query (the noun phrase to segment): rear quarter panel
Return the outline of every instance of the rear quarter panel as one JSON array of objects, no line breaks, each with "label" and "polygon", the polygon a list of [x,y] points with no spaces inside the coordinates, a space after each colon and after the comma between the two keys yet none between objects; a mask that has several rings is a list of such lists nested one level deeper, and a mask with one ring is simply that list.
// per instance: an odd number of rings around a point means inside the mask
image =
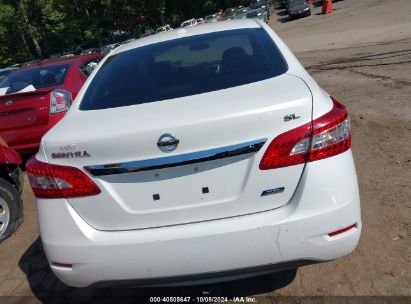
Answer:
[{"label": "rear quarter panel", "polygon": [[268,25],[261,21],[257,21],[260,25],[263,28],[267,31],[280,50],[284,57],[287,63],[289,68],[287,72],[289,74],[297,77],[304,81],[310,90],[312,94],[313,102],[313,107],[312,112],[313,120],[327,113],[332,109],[333,103],[330,98],[329,94],[322,89],[305,69],[299,61],[294,54],[283,41]]}]

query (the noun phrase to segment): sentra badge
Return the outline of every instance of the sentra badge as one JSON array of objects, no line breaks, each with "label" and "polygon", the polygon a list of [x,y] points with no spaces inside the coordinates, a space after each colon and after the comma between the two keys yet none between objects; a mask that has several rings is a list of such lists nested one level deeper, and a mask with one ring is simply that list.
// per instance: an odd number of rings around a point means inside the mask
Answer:
[{"label": "sentra badge", "polygon": [[77,148],[75,144],[68,144],[66,145],[60,146],[59,148],[61,152],[54,152],[51,154],[51,158],[56,159],[79,158],[84,158],[92,156],[86,151],[77,151],[76,152]]},{"label": "sentra badge", "polygon": [[51,156],[54,159],[59,159],[76,158],[84,158],[92,156],[86,151],[74,151],[72,152],[60,152],[52,153]]}]

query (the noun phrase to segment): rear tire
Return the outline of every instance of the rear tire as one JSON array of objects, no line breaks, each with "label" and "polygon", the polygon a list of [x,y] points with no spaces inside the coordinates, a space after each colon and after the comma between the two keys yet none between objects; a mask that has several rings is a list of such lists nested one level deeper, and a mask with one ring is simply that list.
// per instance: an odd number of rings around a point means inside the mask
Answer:
[{"label": "rear tire", "polygon": [[17,190],[13,185],[4,179],[0,177],[0,242],[1,242],[12,234],[16,230],[19,225],[21,221],[20,215],[21,213],[21,204],[19,192]]}]

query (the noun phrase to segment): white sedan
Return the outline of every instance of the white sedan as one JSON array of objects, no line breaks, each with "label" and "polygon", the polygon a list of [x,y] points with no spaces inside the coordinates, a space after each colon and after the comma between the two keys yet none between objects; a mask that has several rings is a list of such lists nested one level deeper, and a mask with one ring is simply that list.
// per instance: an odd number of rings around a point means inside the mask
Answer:
[{"label": "white sedan", "polygon": [[37,202],[41,238],[52,270],[66,284],[80,287],[131,283],[136,285],[193,284],[230,280],[240,277],[253,276],[335,259],[353,251],[359,241],[361,230],[360,202],[355,168],[351,151],[351,131],[347,109],[319,87],[277,35],[258,18],[215,23],[165,32],[123,45],[105,57],[88,79],[65,117],[43,137],[38,154],[27,163],[27,171]]}]

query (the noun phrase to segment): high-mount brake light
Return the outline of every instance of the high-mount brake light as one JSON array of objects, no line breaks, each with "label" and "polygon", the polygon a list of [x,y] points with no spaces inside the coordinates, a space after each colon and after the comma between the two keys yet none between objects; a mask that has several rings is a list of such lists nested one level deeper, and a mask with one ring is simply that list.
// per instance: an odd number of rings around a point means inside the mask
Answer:
[{"label": "high-mount brake light", "polygon": [[264,170],[285,167],[314,161],[330,157],[347,151],[351,146],[351,129],[346,108],[332,97],[333,107],[331,111],[309,123],[284,133],[278,136],[271,142],[264,155],[260,163],[260,169]]},{"label": "high-mount brake light", "polygon": [[77,168],[44,163],[39,161],[33,156],[27,163],[26,166],[28,177],[35,196],[39,198],[58,198],[79,197],[96,195],[100,193],[101,191],[97,185],[93,182],[91,178],[82,171]]}]

